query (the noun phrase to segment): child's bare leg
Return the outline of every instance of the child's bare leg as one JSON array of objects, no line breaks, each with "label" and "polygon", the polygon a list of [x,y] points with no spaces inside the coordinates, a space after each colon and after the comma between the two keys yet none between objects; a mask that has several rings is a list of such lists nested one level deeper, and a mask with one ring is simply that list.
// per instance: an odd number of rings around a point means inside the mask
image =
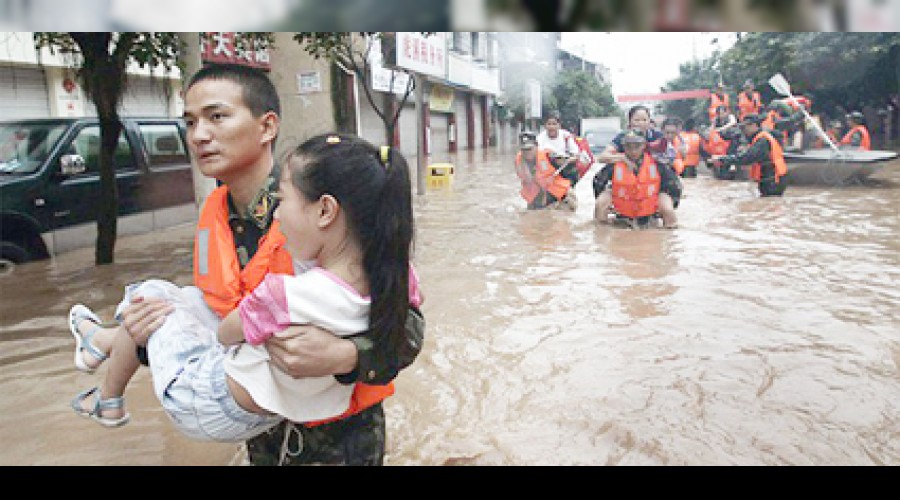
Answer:
[{"label": "child's bare leg", "polygon": [[[96,346],[108,354],[106,377],[100,387],[103,400],[123,396],[127,385],[136,372],[140,365],[136,355],[136,344],[122,326],[112,329],[106,328],[94,335]],[[100,410],[100,416],[113,419],[121,418],[125,413],[125,408],[108,408]],[[86,411],[93,410],[94,400],[87,398],[81,402],[81,407]]]}]

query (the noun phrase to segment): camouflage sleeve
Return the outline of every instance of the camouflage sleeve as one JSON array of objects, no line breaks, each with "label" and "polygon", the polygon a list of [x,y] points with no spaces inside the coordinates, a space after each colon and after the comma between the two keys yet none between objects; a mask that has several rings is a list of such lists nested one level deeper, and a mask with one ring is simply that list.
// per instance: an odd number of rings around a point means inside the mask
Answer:
[{"label": "camouflage sleeve", "polygon": [[360,382],[372,385],[385,385],[392,381],[401,370],[409,366],[415,359],[421,350],[424,338],[425,326],[425,318],[417,307],[410,306],[406,323],[404,343],[397,348],[397,352],[393,353],[386,352],[389,346],[377,344],[373,341],[370,331],[358,336],[348,338],[356,345],[358,353],[358,363],[355,370],[347,374],[334,376],[341,384],[349,384]]},{"label": "camouflage sleeve", "polygon": [[763,162],[769,158],[769,144],[767,140],[758,140],[742,153],[721,157],[722,164],[728,165],[732,164],[739,165],[745,165]]}]

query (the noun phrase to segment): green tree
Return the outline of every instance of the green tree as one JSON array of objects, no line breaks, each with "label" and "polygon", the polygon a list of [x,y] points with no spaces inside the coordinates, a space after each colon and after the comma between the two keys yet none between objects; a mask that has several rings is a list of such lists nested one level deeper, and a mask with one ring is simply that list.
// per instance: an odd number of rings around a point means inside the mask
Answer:
[{"label": "green tree", "polygon": [[847,110],[861,109],[867,105],[882,110],[887,104],[897,102],[900,97],[900,34],[893,32],[874,33],[810,32],[793,33],[751,33],[746,35],[722,56],[720,68],[727,82],[738,85],[748,78],[755,80],[765,102],[778,97],[766,82],[774,73],[782,73],[790,83],[795,93],[812,95],[814,110],[834,116],[842,116]]},{"label": "green tree", "polygon": [[602,83],[589,73],[578,70],[567,70],[560,73],[556,83],[552,90],[556,108],[560,112],[563,123],[578,124],[582,118],[620,115],[621,112],[616,104],[610,87]]},{"label": "green tree", "polygon": [[[128,80],[127,68],[130,63],[137,63],[140,67],[163,68],[167,72],[177,65],[182,46],[178,36],[172,32],[34,32],[35,47],[47,47],[52,53],[59,52],[73,55],[78,63],[76,73],[79,81],[96,108],[101,132],[101,148],[99,162],[101,190],[101,198],[98,203],[96,217],[98,232],[95,255],[95,264],[100,265],[113,263],[117,233],[117,212],[118,198],[113,159],[114,153],[122,127],[118,111],[127,88]],[[271,33],[253,33],[240,35],[236,42],[240,49],[246,44],[271,44]]]},{"label": "green tree", "polygon": [[[684,63],[679,66],[679,76],[675,79],[668,82],[662,91],[673,91],[703,89],[708,89],[718,83],[719,77],[717,69],[719,54],[715,53],[711,57],[705,60]],[[680,100],[664,101],[662,107],[665,115],[678,117],[684,120],[693,119],[699,123],[707,120],[707,111],[708,99],[684,99]]]},{"label": "green tree", "polygon": [[537,65],[532,62],[508,63],[504,68],[505,76],[505,85],[502,98],[506,109],[511,113],[513,122],[526,123],[531,117],[531,81],[537,81],[541,86],[541,108],[542,116],[546,116],[547,111],[557,109],[557,104],[553,89],[555,72],[543,65]]},{"label": "green tree", "polygon": [[174,33],[106,32],[35,32],[34,38],[37,48],[47,47],[52,51],[80,55],[80,66],[77,70],[77,75],[88,96],[96,107],[101,133],[100,170],[101,198],[98,204],[96,217],[98,232],[95,257],[97,266],[114,262],[114,249],[117,233],[117,204],[118,196],[114,170],[113,157],[122,127],[118,112],[127,86],[127,65],[132,62],[151,67],[163,66],[168,71],[175,63],[178,50],[177,38]]},{"label": "green tree", "polygon": [[[399,103],[395,102],[393,93],[389,92],[379,98],[374,94],[371,85],[373,68],[371,64],[370,55],[376,41],[380,42],[383,52],[389,52],[395,49],[395,40],[393,36],[378,32],[299,32],[294,35],[294,40],[298,42],[307,53],[318,59],[324,58],[353,73],[363,90],[367,100],[384,125],[386,144],[393,144],[394,133],[401,113],[414,88],[414,79],[409,75],[405,91]],[[396,73],[392,73],[390,87],[394,86],[394,77]]]}]

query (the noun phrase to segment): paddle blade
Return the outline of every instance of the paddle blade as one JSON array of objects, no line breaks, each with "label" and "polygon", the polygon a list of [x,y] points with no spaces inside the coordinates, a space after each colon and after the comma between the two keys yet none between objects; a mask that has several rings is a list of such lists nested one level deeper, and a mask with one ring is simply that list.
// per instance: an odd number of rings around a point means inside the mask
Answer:
[{"label": "paddle blade", "polygon": [[791,95],[791,90],[789,84],[782,74],[778,73],[769,79],[769,85],[777,92],[782,95]]}]

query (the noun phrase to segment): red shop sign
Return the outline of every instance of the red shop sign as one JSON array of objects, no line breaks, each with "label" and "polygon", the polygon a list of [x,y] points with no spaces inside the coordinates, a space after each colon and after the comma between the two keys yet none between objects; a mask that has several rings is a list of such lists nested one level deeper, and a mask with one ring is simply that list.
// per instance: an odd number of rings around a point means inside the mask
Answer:
[{"label": "red shop sign", "polygon": [[239,48],[236,42],[236,32],[207,32],[207,37],[201,41],[201,59],[206,62],[239,64],[269,70],[271,67],[268,49],[257,47],[254,41],[245,41],[243,47]]}]

